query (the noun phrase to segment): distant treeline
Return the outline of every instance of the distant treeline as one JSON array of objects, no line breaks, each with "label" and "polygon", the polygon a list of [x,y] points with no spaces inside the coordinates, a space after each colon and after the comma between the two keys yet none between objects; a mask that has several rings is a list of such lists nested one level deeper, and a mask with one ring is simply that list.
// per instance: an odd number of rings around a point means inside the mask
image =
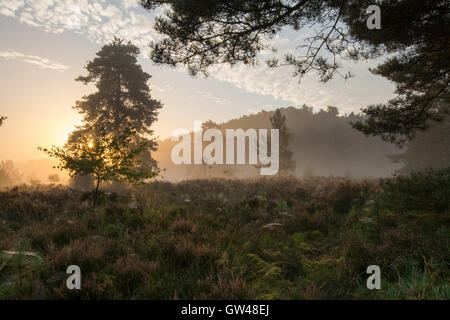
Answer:
[{"label": "distant treeline", "polygon": [[[296,163],[296,168],[294,175],[298,177],[319,176],[343,176],[353,178],[378,177],[389,176],[402,165],[393,163],[389,156],[399,154],[400,150],[395,145],[384,142],[380,138],[366,137],[360,132],[351,127],[350,123],[363,119],[363,116],[355,114],[341,115],[336,107],[329,107],[325,110],[314,112],[312,107],[304,106],[300,108],[289,107],[281,109],[282,114],[286,116],[286,124],[293,137],[290,144]],[[159,161],[161,169],[167,169],[162,174],[165,179],[172,180],[182,180],[188,178],[239,177],[249,177],[258,175],[259,171],[252,165],[239,166],[217,165],[213,166],[201,165],[186,165],[176,166],[172,164],[170,156],[172,148],[178,143],[167,139],[159,142],[159,148],[154,157]],[[223,131],[227,129],[271,129],[270,118],[275,112],[262,111],[257,114],[248,115],[220,124],[216,124],[210,121],[206,123],[208,127],[216,127]]]},{"label": "distant treeline", "polygon": [[53,183],[54,184],[64,184],[69,180],[66,174],[52,167],[56,164],[54,160],[35,160],[14,162],[10,160],[2,160],[0,163],[0,189],[25,184],[34,186],[42,184],[44,185]]},{"label": "distant treeline", "polygon": [[[335,176],[353,178],[387,177],[395,173],[407,174],[429,168],[439,169],[450,166],[450,116],[430,130],[423,132],[417,132],[417,136],[402,149],[393,144],[387,143],[378,138],[367,137],[351,127],[350,123],[360,120],[363,116],[355,114],[339,115],[338,108],[332,107],[314,113],[312,108],[305,106],[299,109],[291,107],[281,109],[282,114],[286,116],[286,125],[293,136],[290,146],[296,162],[296,169],[294,173],[295,177],[326,176]],[[173,164],[170,157],[172,149],[177,143],[168,139],[159,142],[158,151],[152,155],[160,164],[162,178],[171,181],[177,181],[189,179],[221,177],[236,178],[254,177],[259,176],[260,170],[251,165],[187,165],[177,166]],[[54,161],[48,160],[22,162],[0,161],[0,188],[8,187],[24,183],[32,185],[54,183],[65,183],[69,180],[65,174],[53,169]],[[209,121],[204,123],[206,128],[214,127],[223,131],[227,129],[271,129],[270,117],[275,113],[263,111],[257,114],[248,115],[220,124]],[[79,184],[76,180],[70,183]]]}]

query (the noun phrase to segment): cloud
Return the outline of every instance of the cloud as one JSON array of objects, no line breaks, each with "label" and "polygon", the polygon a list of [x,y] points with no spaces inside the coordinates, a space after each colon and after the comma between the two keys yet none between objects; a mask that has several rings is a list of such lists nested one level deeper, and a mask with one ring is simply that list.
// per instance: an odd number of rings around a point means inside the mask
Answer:
[{"label": "cloud", "polygon": [[[216,104],[225,105],[228,103],[228,100],[224,98],[216,96],[210,92],[202,91],[197,91],[196,93],[196,97],[207,100],[212,101]],[[190,95],[191,98],[195,97],[191,95]]]},{"label": "cloud", "polygon": [[[242,64],[232,66],[226,65],[219,65],[213,66],[209,73],[215,79],[229,83],[247,92],[265,96],[269,96],[288,105],[299,106],[306,104],[318,108],[325,108],[330,105],[337,106],[344,113],[357,112],[368,105],[387,101],[393,96],[394,86],[385,79],[370,73],[369,69],[374,67],[381,61],[361,62],[357,63],[351,62],[343,62],[345,72],[349,71],[356,76],[346,81],[338,76],[326,83],[321,82],[316,74],[308,73],[299,83],[299,79],[293,76],[293,68],[288,66],[276,68],[267,67],[266,60],[274,56],[282,61],[285,54],[289,53],[302,56],[304,49],[298,47],[303,40],[312,35],[312,30],[307,28],[301,32],[289,30],[283,30],[273,38],[264,40],[265,44],[268,48],[262,51],[255,66]],[[277,47],[276,51],[269,50]]]},{"label": "cloud", "polygon": [[346,81],[338,77],[325,84],[319,81],[316,75],[309,74],[299,83],[297,78],[292,76],[292,71],[289,67],[271,68],[261,63],[255,67],[243,64],[232,66],[222,65],[214,66],[210,73],[212,77],[220,81],[231,83],[235,86],[247,92],[268,96],[287,104],[297,106],[305,104],[320,108],[324,108],[330,105],[336,106],[345,113],[356,112],[370,104],[384,102],[391,98],[394,90],[394,86],[384,79],[373,75],[368,71],[369,65],[364,63],[354,64],[348,66],[356,77]]},{"label": "cloud", "polygon": [[[369,65],[362,63],[350,65],[350,69],[357,77],[346,82],[341,79],[333,80],[326,84],[319,82],[315,75],[310,74],[299,84],[296,78],[292,77],[292,69],[288,67],[272,69],[265,65],[264,60],[274,55],[281,57],[287,52],[293,52],[298,54],[297,45],[313,31],[307,29],[300,33],[293,31],[285,30],[265,43],[271,47],[278,47],[277,53],[269,49],[262,51],[260,64],[253,68],[247,65],[237,65],[232,67],[224,65],[215,66],[210,71],[211,77],[223,82],[231,83],[235,86],[247,92],[268,96],[287,104],[299,105],[306,104],[323,108],[329,105],[335,105],[339,107],[345,112],[357,111],[368,104],[383,102],[392,97],[393,87],[385,80],[371,75],[368,71]],[[131,41],[140,48],[144,56],[148,55],[150,41],[159,39],[159,35],[153,30],[153,23],[155,16],[159,15],[161,11],[154,11],[150,12],[140,7],[137,0],[98,0],[94,1],[82,0],[0,0],[0,15],[14,17],[24,24],[40,28],[47,32],[58,33],[69,31],[84,35],[92,42],[102,44],[108,42],[115,36]],[[227,100],[211,96],[202,97],[213,100],[219,104],[225,104]],[[170,88],[161,87],[154,90],[161,92],[166,91]],[[39,60],[35,59],[27,62],[37,64]],[[176,68],[177,72],[185,68]]]},{"label": "cloud", "polygon": [[151,89],[161,93],[165,92],[165,89],[153,83],[151,85],[149,82],[149,87],[150,85]]},{"label": "cloud", "polygon": [[0,14],[3,15],[13,17],[15,16],[15,12],[24,5],[24,0],[0,0]]},{"label": "cloud", "polygon": [[127,0],[123,1],[115,0],[110,1],[100,0],[95,1],[79,0],[0,0],[0,15],[10,16],[27,25],[40,28],[47,32],[58,33],[69,31],[85,35],[91,42],[103,44],[112,40],[116,36],[131,41],[143,50],[143,54],[147,53],[150,41],[158,37],[153,28],[153,19],[159,12],[149,12],[140,7],[137,0]]},{"label": "cloud", "polygon": [[26,63],[32,64],[40,67],[41,68],[59,71],[64,71],[70,68],[70,66],[57,62],[39,56],[31,55],[27,55],[10,49],[5,51],[0,51],[0,57],[7,59],[14,60],[20,60]]},{"label": "cloud", "polygon": [[204,99],[211,100],[215,102],[216,104],[220,104],[223,105],[227,104],[227,100],[223,98],[219,97],[218,97],[214,95],[209,92],[203,92],[205,93],[197,92],[202,95],[200,96]]},{"label": "cloud", "polygon": [[151,84],[150,82],[148,83],[151,89],[152,90],[153,90],[160,93],[166,93],[176,90],[169,84],[161,85],[157,85],[157,84],[152,82]]}]

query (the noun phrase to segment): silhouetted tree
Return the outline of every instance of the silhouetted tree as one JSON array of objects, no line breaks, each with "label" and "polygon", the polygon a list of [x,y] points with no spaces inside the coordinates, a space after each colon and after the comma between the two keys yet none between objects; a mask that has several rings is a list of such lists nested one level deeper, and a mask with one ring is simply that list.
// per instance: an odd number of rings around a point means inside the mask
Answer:
[{"label": "silhouetted tree", "polygon": [[95,142],[92,142],[89,138],[85,136],[81,138],[78,144],[67,147],[53,147],[50,149],[38,148],[51,157],[58,159],[60,163],[56,168],[68,171],[71,177],[76,175],[85,176],[89,175],[95,179],[96,185],[93,200],[94,209],[96,205],[97,196],[100,185],[103,181],[112,181],[138,183],[155,176],[155,173],[149,173],[136,169],[140,163],[139,156],[149,143],[149,141],[143,141],[136,145],[133,142],[136,132],[135,130],[125,129],[121,134],[110,136],[101,136],[95,137]]},{"label": "silhouetted tree", "polygon": [[220,125],[211,120],[209,120],[205,122],[202,125],[202,130],[205,131],[211,129],[220,129]]},{"label": "silhouetted tree", "polygon": [[403,163],[404,167],[400,171],[401,174],[408,174],[414,172],[422,171],[430,168],[439,169],[450,167],[450,117],[447,117],[444,121],[426,132],[419,133],[415,139],[407,143],[405,152],[399,155],[390,157],[397,163]]},{"label": "silhouetted tree", "polygon": [[[360,132],[352,129],[349,123],[363,120],[364,116],[357,114],[342,114],[337,117],[338,111],[332,107],[320,112],[313,112],[312,106],[304,106],[299,108],[281,108],[281,112],[286,118],[286,126],[294,138],[289,144],[290,149],[293,153],[293,158],[296,162],[295,172],[301,175],[304,171],[306,175],[313,174],[323,176],[333,175],[342,176],[349,172],[355,177],[360,178],[371,177],[390,176],[394,170],[400,166],[392,163],[386,155],[391,154],[399,154],[398,146],[383,141],[378,137],[366,137]],[[165,177],[175,180],[179,180],[189,177],[186,172],[194,171],[191,165],[174,166],[171,161],[171,151],[176,143],[169,139],[160,141],[160,146],[156,155],[162,167],[168,168]],[[275,111],[262,111],[256,114],[249,115],[220,124],[220,128],[223,133],[227,129],[272,129],[270,118],[274,115]],[[242,167],[238,166],[214,165],[214,169],[209,171],[210,176],[223,176],[224,170],[231,170],[235,177],[259,175],[259,166],[250,166]]]},{"label": "silhouetted tree", "polygon": [[[379,58],[388,54],[388,59],[372,72],[387,78],[396,84],[398,96],[385,104],[373,105],[363,110],[368,116],[366,120],[355,123],[354,127],[368,135],[381,135],[383,139],[401,144],[412,138],[417,129],[426,130],[433,120],[442,120],[442,116],[448,112],[448,107],[439,102],[450,100],[449,84],[450,78],[449,32],[450,20],[448,0],[413,0],[383,1],[363,0],[356,1],[334,0],[207,0],[203,1],[155,0],[140,0],[146,9],[165,8],[166,15],[156,17],[155,29],[164,36],[160,41],[151,43],[151,58],[154,62],[172,65],[185,64],[191,74],[207,73],[209,67],[215,64],[227,63],[232,65],[239,62],[255,64],[258,53],[274,44],[263,40],[276,36],[283,28],[288,27],[299,32],[306,29],[305,35],[317,30],[315,34],[307,37],[298,45],[299,53],[287,53],[282,62],[275,58],[268,61],[270,67],[290,66],[294,68],[294,75],[301,79],[310,71],[316,71],[324,82],[330,80],[337,74],[345,78],[352,75],[341,71],[342,61],[348,60],[353,61]],[[381,29],[369,30],[367,23],[369,16],[366,9],[375,4],[380,7],[382,16]]]},{"label": "silhouetted tree", "polygon": [[5,161],[1,161],[0,164],[0,188],[5,187],[7,187],[20,184],[22,179],[22,175],[20,173],[14,165],[14,164],[11,160],[7,160]]},{"label": "silhouetted tree", "polygon": [[49,182],[54,183],[58,183],[60,180],[60,178],[58,174],[50,174],[48,178]]},{"label": "silhouetted tree", "polygon": [[328,106],[327,109],[327,114],[333,117],[337,117],[339,115],[339,111],[337,107],[332,106]]},{"label": "silhouetted tree", "polygon": [[273,128],[279,130],[279,170],[280,174],[285,174],[290,171],[295,171],[296,165],[293,159],[293,153],[289,147],[289,143],[292,137],[292,135],[286,126],[286,119],[285,115],[282,115],[280,109],[277,109],[274,114],[270,119]]},{"label": "silhouetted tree", "polygon": [[8,117],[0,116],[0,127],[3,123],[7,118]]},{"label": "silhouetted tree", "polygon": [[159,172],[156,161],[151,158],[151,152],[156,150],[157,144],[150,136],[154,133],[150,128],[157,119],[158,109],[162,107],[161,102],[151,98],[148,80],[152,77],[141,69],[137,62],[137,57],[139,53],[139,49],[129,42],[125,43],[120,39],[115,38],[112,42],[103,46],[94,59],[87,64],[86,68],[88,72],[88,76],[80,76],[76,80],[86,84],[95,84],[97,91],[84,97],[81,101],[77,101],[74,107],[83,117],[83,125],[73,132],[69,138],[68,145],[77,147],[78,141],[88,135],[100,137],[122,134],[129,127],[134,129],[134,135],[130,141],[137,145],[145,142],[146,148],[142,150],[141,159],[141,169],[148,171]]}]

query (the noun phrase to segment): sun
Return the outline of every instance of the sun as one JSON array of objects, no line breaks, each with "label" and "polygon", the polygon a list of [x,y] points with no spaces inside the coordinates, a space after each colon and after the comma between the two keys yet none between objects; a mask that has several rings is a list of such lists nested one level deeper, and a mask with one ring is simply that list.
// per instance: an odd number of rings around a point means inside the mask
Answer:
[{"label": "sun", "polygon": [[88,146],[91,150],[94,146],[92,142],[89,142]]}]

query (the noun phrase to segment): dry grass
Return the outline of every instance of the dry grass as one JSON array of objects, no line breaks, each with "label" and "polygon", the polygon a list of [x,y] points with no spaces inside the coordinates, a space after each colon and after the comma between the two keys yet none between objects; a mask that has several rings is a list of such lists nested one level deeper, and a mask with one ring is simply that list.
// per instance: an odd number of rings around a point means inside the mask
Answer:
[{"label": "dry grass", "polygon": [[[0,250],[39,253],[43,260],[20,254],[10,257],[0,254],[0,298],[7,299],[315,299],[417,299],[449,299],[449,187],[439,172],[404,180],[374,181],[350,181],[332,178],[290,179],[266,179],[246,181],[222,180],[201,180],[173,184],[161,182],[103,197],[101,206],[93,211],[82,195],[65,188],[34,188],[21,187],[0,193]],[[365,289],[366,269],[371,264],[380,265],[382,272],[382,290],[376,292]],[[82,291],[70,291],[65,286],[65,270],[70,265],[79,265],[82,272]],[[413,201],[407,196],[412,189],[415,193]]]}]

